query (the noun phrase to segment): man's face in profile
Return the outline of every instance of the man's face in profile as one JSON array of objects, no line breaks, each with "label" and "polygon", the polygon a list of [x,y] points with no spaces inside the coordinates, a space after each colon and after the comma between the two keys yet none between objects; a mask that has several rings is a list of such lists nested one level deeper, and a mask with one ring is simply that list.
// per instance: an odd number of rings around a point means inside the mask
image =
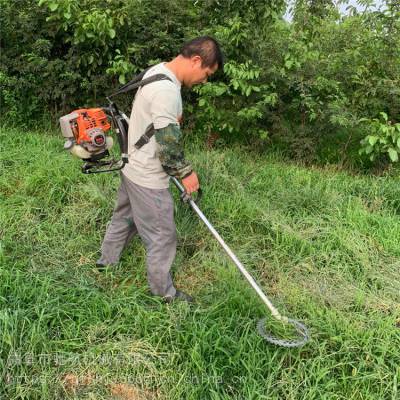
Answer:
[{"label": "man's face in profile", "polygon": [[190,70],[188,74],[187,80],[183,83],[190,88],[194,85],[202,83],[206,83],[208,79],[218,68],[218,63],[211,67],[203,66],[203,62],[200,56],[193,56],[190,60]]}]

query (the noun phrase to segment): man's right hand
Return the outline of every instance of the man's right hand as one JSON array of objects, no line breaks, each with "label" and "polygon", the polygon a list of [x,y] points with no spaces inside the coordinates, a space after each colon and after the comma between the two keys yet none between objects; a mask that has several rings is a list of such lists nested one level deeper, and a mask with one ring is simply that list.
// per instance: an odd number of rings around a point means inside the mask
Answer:
[{"label": "man's right hand", "polygon": [[190,194],[199,190],[199,183],[198,179],[197,174],[193,171],[190,175],[183,179],[182,178],[182,183],[187,193]]}]

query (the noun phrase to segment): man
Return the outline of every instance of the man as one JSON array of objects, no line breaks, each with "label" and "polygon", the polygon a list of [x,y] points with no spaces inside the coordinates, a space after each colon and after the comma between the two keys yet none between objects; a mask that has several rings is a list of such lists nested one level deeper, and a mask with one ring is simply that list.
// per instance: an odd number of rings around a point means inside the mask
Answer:
[{"label": "man", "polygon": [[[204,36],[192,40],[184,45],[179,55],[169,62],[156,65],[147,71],[143,79],[147,78],[155,74],[165,74],[170,79],[153,82],[139,89],[135,97],[131,114],[128,135],[129,161],[122,171],[116,206],[111,221],[108,225],[101,249],[102,253],[97,263],[98,268],[118,263],[122,251],[128,244],[134,235],[138,233],[146,246],[147,279],[153,295],[162,296],[168,303],[177,298],[192,302],[192,297],[174,287],[170,271],[176,252],[177,239],[173,213],[174,209],[172,196],[169,191],[169,176],[174,176],[180,179],[187,192],[191,194],[199,189],[199,181],[189,162],[185,159],[183,154],[180,125],[182,114],[181,84],[190,88],[196,84],[204,83],[223,63],[221,50],[218,43],[212,37]],[[134,146],[153,123],[155,133],[147,143],[138,149]]]}]

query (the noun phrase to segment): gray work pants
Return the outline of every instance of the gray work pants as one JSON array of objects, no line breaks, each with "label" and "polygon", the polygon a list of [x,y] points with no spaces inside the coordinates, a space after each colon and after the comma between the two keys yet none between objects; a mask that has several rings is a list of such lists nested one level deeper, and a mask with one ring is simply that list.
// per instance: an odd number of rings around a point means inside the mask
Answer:
[{"label": "gray work pants", "polygon": [[135,184],[121,173],[121,182],[118,192],[117,201],[112,218],[107,227],[104,239],[101,248],[102,253],[98,263],[106,265],[117,263],[123,250],[129,243],[134,235],[138,233],[146,246],[147,266],[147,277],[151,292],[155,295],[164,296],[174,296],[176,292],[170,273],[171,266],[175,257],[177,240],[176,229],[174,221],[174,206],[172,197],[168,189],[150,189]]}]

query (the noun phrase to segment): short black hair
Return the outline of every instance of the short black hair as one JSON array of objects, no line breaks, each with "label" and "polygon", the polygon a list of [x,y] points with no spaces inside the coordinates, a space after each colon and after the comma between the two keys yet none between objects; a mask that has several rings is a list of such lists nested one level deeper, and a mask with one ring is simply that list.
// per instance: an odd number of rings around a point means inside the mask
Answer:
[{"label": "short black hair", "polygon": [[213,38],[209,36],[202,36],[193,39],[185,43],[181,49],[180,53],[183,57],[188,58],[197,55],[201,57],[203,67],[212,67],[217,64],[219,69],[222,69],[223,65],[223,57],[221,49],[219,43]]}]

